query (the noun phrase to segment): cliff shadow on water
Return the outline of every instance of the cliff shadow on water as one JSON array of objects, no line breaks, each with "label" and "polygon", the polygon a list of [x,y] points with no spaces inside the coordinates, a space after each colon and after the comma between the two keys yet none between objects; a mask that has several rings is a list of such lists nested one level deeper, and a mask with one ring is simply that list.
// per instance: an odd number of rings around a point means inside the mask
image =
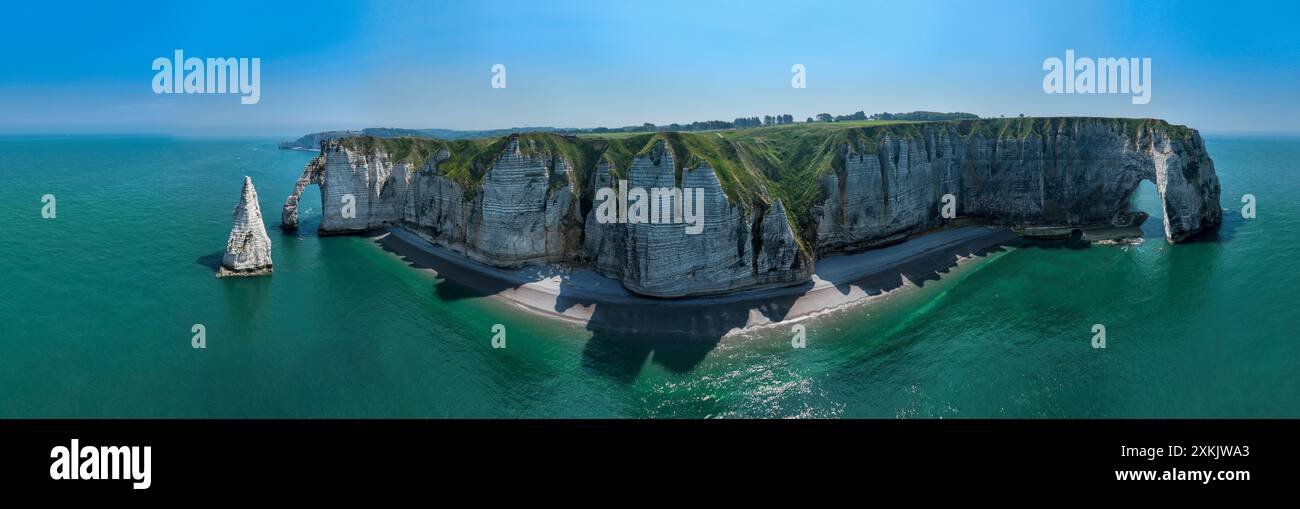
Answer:
[{"label": "cliff shadow on water", "polygon": [[[964,260],[998,253],[1020,240],[1009,232],[974,229],[934,233],[918,240],[871,252],[827,258],[817,272],[819,284],[811,280],[794,286],[750,290],[723,295],[669,299],[641,297],[622,290],[617,281],[586,271],[558,271],[535,267],[507,271],[483,265],[460,256],[446,248],[424,244],[407,232],[377,231],[364,235],[411,267],[436,271],[440,280],[432,289],[439,299],[451,300],[484,297],[501,297],[553,315],[583,320],[591,336],[583,348],[583,368],[621,383],[633,383],[649,361],[675,373],[689,373],[713,351],[727,334],[757,325],[773,324],[864,298],[881,295],[911,284],[920,287],[943,277]],[[546,289],[534,286],[549,278]]]},{"label": "cliff shadow on water", "polygon": [[[514,289],[522,286],[500,278],[492,277],[478,270],[465,268],[462,264],[473,264],[468,260],[454,262],[447,258],[436,256],[425,251],[411,248],[410,244],[382,230],[375,230],[358,235],[373,241],[385,251],[397,256],[410,267],[435,271],[441,281],[433,287],[434,294],[443,301],[447,301],[496,296],[507,290]],[[448,278],[444,274],[456,274],[456,278]]]},{"label": "cliff shadow on water", "polygon": [[[591,272],[555,273],[540,267],[531,267],[508,272],[478,264],[441,247],[414,247],[411,239],[383,230],[362,234],[412,268],[433,270],[441,280],[431,289],[439,299],[446,300],[503,296],[507,299],[534,307],[546,302],[549,308],[538,311],[573,317],[569,311],[588,310],[584,327],[592,333],[583,350],[583,368],[627,384],[635,380],[648,360],[676,373],[689,372],[707,356],[729,332],[745,328],[757,315],[770,322],[786,320],[796,301],[814,286],[809,282],[781,289],[778,296],[760,290],[710,298],[654,299],[627,294],[611,295],[593,293],[590,278],[601,278]],[[552,296],[525,287],[549,277],[558,278],[558,291]],[[610,289],[619,285],[616,280],[602,280]],[[570,284],[575,277],[585,278],[580,284]]]},{"label": "cliff shadow on water", "polygon": [[910,244],[902,243],[876,251],[823,259],[814,279],[795,286],[739,292],[721,297],[700,297],[673,299],[638,299],[633,303],[614,303],[590,297],[580,290],[563,287],[554,309],[555,313],[563,313],[576,306],[591,309],[592,315],[587,327],[593,334],[583,353],[584,367],[623,382],[634,381],[648,360],[677,373],[688,372],[701,362],[728,333],[756,326],[770,326],[773,334],[785,337],[791,326],[780,322],[889,293],[908,285],[920,287],[944,277],[965,260],[989,257],[1023,241],[1009,232],[967,228],[955,231],[937,232]]},{"label": "cliff shadow on water", "polygon": [[[699,298],[673,299],[660,306],[619,306],[567,295],[562,290],[555,312],[563,312],[572,306],[594,306],[592,317],[586,328],[593,333],[583,351],[583,368],[623,383],[633,383],[649,361],[678,374],[690,372],[714,350],[728,333],[749,327],[756,313],[776,327],[773,333],[784,336],[791,325],[778,325],[791,316],[797,302],[810,296],[815,285],[810,281],[799,285],[782,289],[779,296],[763,296],[764,291],[748,292],[753,294],[750,299],[721,303]],[[879,296],[898,289],[910,283],[918,287],[940,279],[965,258],[986,256],[1004,250],[1004,244],[982,247],[966,246],[922,256],[901,266],[862,278],[822,279],[833,285],[834,291],[842,296]],[[695,302],[685,307],[682,302]]]},{"label": "cliff shadow on water", "polygon": [[1206,243],[1222,243],[1231,241],[1236,235],[1238,229],[1243,225],[1244,219],[1239,215],[1233,215],[1229,214],[1219,223],[1185,239],[1183,243],[1189,244]]},{"label": "cliff shadow on water", "polygon": [[[228,303],[226,309],[230,310],[230,319],[237,322],[260,323],[267,312],[272,283],[271,278],[217,278],[225,299]],[[195,263],[210,272],[215,273],[222,267],[222,261],[225,254],[225,250],[220,250],[201,256],[195,259]]]},{"label": "cliff shadow on water", "polygon": [[195,259],[195,263],[209,269],[213,272],[215,272],[220,268],[222,260],[224,256],[224,250],[218,250],[206,255],[203,255]]},{"label": "cliff shadow on water", "polygon": [[[649,360],[674,373],[689,373],[714,350],[727,333],[747,327],[755,313],[772,322],[779,322],[786,318],[803,292],[793,291],[761,301],[726,301],[695,298],[654,300],[644,299],[623,303],[604,302],[563,285],[554,307],[555,313],[563,313],[576,306],[593,310],[585,328],[593,333],[583,349],[582,368],[623,383],[633,383]],[[812,288],[811,282],[795,287],[804,291]]]},{"label": "cliff shadow on water", "polygon": [[[593,334],[584,347],[582,364],[585,369],[622,383],[630,383],[638,377],[648,359],[677,374],[689,372],[715,348],[723,336],[732,330],[745,327],[749,317],[749,306],[729,305],[698,307],[692,310],[672,300],[659,305],[651,303],[611,303],[573,289],[567,282],[569,276],[560,276],[559,292],[550,311],[560,316],[575,306],[593,309],[585,327]],[[395,255],[410,267],[435,271],[440,279],[431,289],[438,298],[446,301],[497,296],[522,289],[524,284],[496,276],[490,268],[462,266],[477,263],[445,256],[439,256],[421,249],[413,249],[408,241],[383,231],[375,231],[361,235],[372,240],[385,251]],[[785,317],[797,295],[764,303],[758,310],[770,320],[779,321]]]}]

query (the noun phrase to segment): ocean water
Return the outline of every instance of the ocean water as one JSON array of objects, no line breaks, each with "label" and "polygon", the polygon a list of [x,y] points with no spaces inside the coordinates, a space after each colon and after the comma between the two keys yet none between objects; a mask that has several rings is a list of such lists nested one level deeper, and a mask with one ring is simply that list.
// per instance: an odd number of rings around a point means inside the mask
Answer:
[{"label": "ocean water", "polygon": [[[33,136],[0,138],[0,410],[0,417],[856,417],[903,418],[1028,417],[1300,417],[1300,321],[1295,308],[1300,240],[1300,137],[1206,137],[1223,187],[1225,224],[1216,235],[1195,243],[1168,246],[1161,237],[1158,197],[1147,183],[1133,199],[1152,216],[1141,245],[1075,248],[1053,244],[1003,248],[870,306],[860,306],[806,322],[808,348],[792,350],[787,326],[696,342],[617,337],[527,313],[417,270],[364,237],[316,237],[320,200],[312,187],[302,202],[303,229],[289,235],[279,230],[279,207],[311,153],[276,150],[275,140]],[[215,279],[243,175],[254,178],[273,245],[275,272],[270,278]],[[1242,219],[1239,201],[1246,192],[1257,197],[1258,218]],[[490,348],[495,324],[507,326],[507,349]],[[42,219],[42,195],[55,195],[57,218]],[[1093,324],[1106,327],[1107,349],[1092,349]],[[205,326],[207,349],[191,348],[194,324]]]}]

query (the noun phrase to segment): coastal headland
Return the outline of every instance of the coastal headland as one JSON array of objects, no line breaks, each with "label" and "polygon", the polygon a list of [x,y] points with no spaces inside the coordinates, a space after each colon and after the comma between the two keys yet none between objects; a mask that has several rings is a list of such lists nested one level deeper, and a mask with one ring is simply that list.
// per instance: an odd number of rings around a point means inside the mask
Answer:
[{"label": "coastal headland", "polygon": [[[1166,240],[1177,244],[1220,223],[1219,183],[1199,132],[1159,120],[1064,117],[911,122],[819,123],[703,132],[656,132],[604,138],[540,132],[481,139],[381,138],[359,134],[321,138],[320,154],[306,166],[282,212],[282,228],[297,228],[297,201],[308,185],[319,185],[323,207],[320,234],[380,233],[379,244],[421,265],[532,309],[588,322],[711,334],[798,318],[879,295],[917,281],[907,274],[934,273],[1018,237],[1114,240],[1135,234],[1147,215],[1129,206],[1140,181],[1153,181],[1161,197]],[[680,197],[697,193],[698,228],[682,228]],[[628,188],[650,190],[627,205]],[[618,213],[610,213],[610,196],[619,196]]]}]

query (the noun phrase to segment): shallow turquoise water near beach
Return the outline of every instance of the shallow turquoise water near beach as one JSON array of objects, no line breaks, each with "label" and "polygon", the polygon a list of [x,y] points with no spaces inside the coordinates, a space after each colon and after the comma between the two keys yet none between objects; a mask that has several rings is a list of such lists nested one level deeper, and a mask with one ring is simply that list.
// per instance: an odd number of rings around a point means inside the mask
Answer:
[{"label": "shallow turquoise water near beach", "polygon": [[[1300,237],[1300,137],[1206,136],[1222,184],[1226,223],[1213,239],[1170,247],[1161,236],[1155,187],[1144,183],[1137,204],[1150,213],[1146,242],[1137,246],[1027,247],[1000,250],[884,301],[808,321],[808,348],[791,350],[787,328],[751,332],[713,342],[684,343],[611,337],[468,294],[405,263],[364,237],[316,237],[320,201],[312,187],[303,202],[303,229],[290,235],[279,231],[279,207],[312,153],[276,150],[274,140],[123,137],[0,137],[0,267],[0,417],[947,417],[1300,417],[1300,322],[1295,307]],[[273,244],[275,273],[269,278],[222,280],[214,276],[244,174],[253,177]],[[1258,197],[1258,219],[1244,220],[1239,213],[1242,193]],[[507,325],[508,348],[491,350],[492,325]],[[1108,349],[1091,349],[1093,323],[1106,326]],[[206,326],[207,349],[191,349],[192,325]],[[41,219],[41,196],[57,198],[57,219]]]}]

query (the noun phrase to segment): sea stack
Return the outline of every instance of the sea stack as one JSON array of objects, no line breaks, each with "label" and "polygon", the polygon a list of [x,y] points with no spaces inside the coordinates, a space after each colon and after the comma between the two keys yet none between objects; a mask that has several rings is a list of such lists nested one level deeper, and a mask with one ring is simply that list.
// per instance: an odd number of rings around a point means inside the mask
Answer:
[{"label": "sea stack", "polygon": [[233,226],[218,274],[219,277],[243,276],[253,276],[272,273],[271,243],[265,229],[258,201],[258,197],[250,177],[245,176],[241,197],[233,212]]}]

